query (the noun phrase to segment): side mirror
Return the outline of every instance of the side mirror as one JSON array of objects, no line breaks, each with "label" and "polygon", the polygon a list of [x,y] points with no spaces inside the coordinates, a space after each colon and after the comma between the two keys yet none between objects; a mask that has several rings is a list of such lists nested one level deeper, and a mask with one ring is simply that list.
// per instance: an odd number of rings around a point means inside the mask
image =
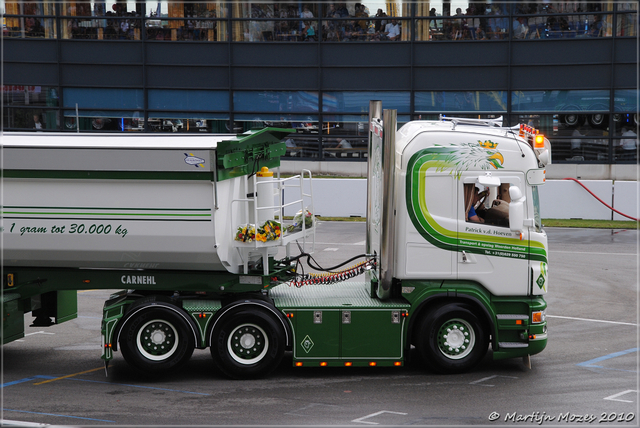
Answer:
[{"label": "side mirror", "polygon": [[524,203],[526,198],[523,196],[521,190],[517,186],[511,185],[509,189],[509,193],[511,200],[509,207],[509,226],[511,231],[518,232],[522,231],[524,227]]}]

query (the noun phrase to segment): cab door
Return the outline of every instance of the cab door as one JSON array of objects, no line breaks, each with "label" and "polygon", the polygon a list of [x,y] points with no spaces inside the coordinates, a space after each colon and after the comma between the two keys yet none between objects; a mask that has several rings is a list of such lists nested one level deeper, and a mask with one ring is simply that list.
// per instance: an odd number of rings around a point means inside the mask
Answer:
[{"label": "cab door", "polygon": [[420,173],[407,193],[407,205],[399,204],[398,213],[396,220],[399,232],[396,237],[396,272],[399,277],[405,279],[422,279],[426,278],[441,279],[455,279],[457,274],[456,252],[457,248],[457,220],[458,204],[455,178],[449,174],[428,171]]},{"label": "cab door", "polygon": [[[476,185],[482,172],[467,172],[461,177],[458,187],[458,242],[457,263],[458,279],[474,281],[480,283],[494,295],[529,295],[529,257],[528,240],[522,239],[520,233],[511,231],[508,226],[488,223],[479,223],[467,221],[465,217],[464,185]],[[493,177],[499,179],[499,185],[506,183],[510,186],[518,186],[525,195],[524,175],[512,172],[506,173],[494,173]],[[503,195],[502,201],[507,201],[509,196]]]}]

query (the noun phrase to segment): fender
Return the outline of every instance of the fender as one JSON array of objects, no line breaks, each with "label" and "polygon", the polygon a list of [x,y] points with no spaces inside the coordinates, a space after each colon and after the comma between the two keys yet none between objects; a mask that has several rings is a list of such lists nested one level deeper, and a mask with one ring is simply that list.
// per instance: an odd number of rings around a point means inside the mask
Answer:
[{"label": "fender", "polygon": [[258,306],[268,310],[269,311],[274,314],[281,324],[285,335],[285,347],[289,347],[291,344],[291,339],[292,337],[289,325],[284,317],[276,307],[267,303],[267,302],[259,300],[244,300],[236,301],[224,307],[216,313],[216,317],[208,333],[208,337],[207,346],[211,347],[213,332],[221,317],[231,310],[243,306]]},{"label": "fender", "polygon": [[[477,314],[486,322],[487,322],[492,333],[492,347],[494,350],[496,346],[495,339],[497,336],[497,326],[495,322],[495,315],[488,308],[481,297],[469,294],[470,291],[477,291],[466,289],[461,292],[459,290],[451,289],[447,290],[441,288],[426,297],[416,307],[411,309],[412,314],[407,334],[408,336],[407,345],[411,342],[414,324],[420,320],[421,314],[426,307],[438,300],[471,304],[475,308],[479,308],[481,313]],[[442,285],[443,288],[447,285],[446,280]]]}]

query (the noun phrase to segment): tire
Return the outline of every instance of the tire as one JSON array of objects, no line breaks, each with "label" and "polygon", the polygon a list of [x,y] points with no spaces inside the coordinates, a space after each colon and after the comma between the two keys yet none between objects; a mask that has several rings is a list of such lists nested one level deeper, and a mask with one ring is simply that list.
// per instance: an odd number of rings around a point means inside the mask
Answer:
[{"label": "tire", "polygon": [[588,121],[592,126],[597,128],[604,127],[608,126],[608,115],[601,113],[595,113],[597,114],[593,114],[588,117]]},{"label": "tire", "polygon": [[176,369],[185,363],[192,355],[195,345],[195,339],[187,321],[179,314],[170,309],[159,307],[151,307],[138,310],[126,323],[121,331],[119,343],[124,359],[132,366],[146,373],[154,374],[172,369]]},{"label": "tire", "polygon": [[468,307],[459,303],[448,303],[435,308],[425,315],[419,327],[417,340],[415,340],[419,355],[424,364],[438,372],[447,373],[459,373],[467,371],[475,366],[484,356],[488,349],[488,341],[489,333],[486,327]]},{"label": "tire", "polygon": [[584,122],[584,117],[581,115],[574,113],[568,113],[570,114],[565,114],[561,116],[561,119],[567,126],[574,127],[582,125]]},{"label": "tire", "polygon": [[285,337],[282,324],[276,315],[266,309],[253,305],[249,307],[235,308],[224,314],[217,321],[212,332],[211,341],[211,353],[215,363],[222,372],[229,377],[236,379],[244,379],[264,377],[273,371],[280,363],[284,354],[285,344]]},{"label": "tire", "polygon": [[620,113],[615,113],[613,116],[613,122],[617,124],[623,121],[624,117],[624,115]]}]

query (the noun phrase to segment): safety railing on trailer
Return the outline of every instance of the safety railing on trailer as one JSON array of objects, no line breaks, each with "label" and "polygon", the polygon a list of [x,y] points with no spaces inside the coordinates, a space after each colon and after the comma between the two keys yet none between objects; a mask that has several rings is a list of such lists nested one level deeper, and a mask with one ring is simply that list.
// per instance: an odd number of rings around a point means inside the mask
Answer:
[{"label": "safety railing on trailer", "polygon": [[[254,174],[244,189],[247,198],[232,200],[232,218],[240,220],[234,238],[234,246],[242,258],[245,274],[249,272],[249,263],[254,255],[262,255],[264,276],[269,274],[267,258],[277,253],[277,247],[285,247],[287,257],[291,256],[291,244],[296,242],[303,252],[312,253],[315,247],[315,232],[316,220],[314,216],[312,178],[310,170],[303,170],[301,174],[281,179],[278,170],[278,176]],[[234,216],[233,204],[241,204],[241,215]]]}]

